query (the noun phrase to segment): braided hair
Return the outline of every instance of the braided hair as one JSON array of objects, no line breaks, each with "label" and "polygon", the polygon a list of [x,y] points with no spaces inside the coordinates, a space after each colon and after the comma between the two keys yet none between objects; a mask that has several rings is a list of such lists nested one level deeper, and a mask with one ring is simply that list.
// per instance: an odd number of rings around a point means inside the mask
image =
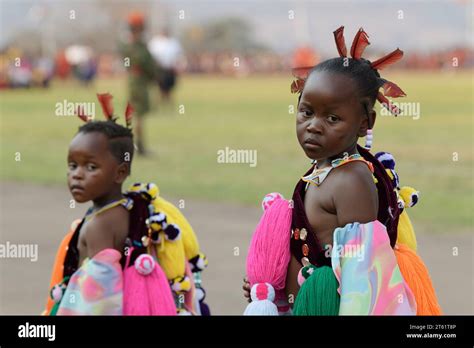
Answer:
[{"label": "braided hair", "polygon": [[[382,79],[377,71],[370,66],[370,61],[363,58],[357,59],[342,57],[338,57],[326,60],[313,67],[308,74],[308,78],[314,72],[328,72],[341,74],[350,77],[356,84],[358,93],[361,98],[367,98],[370,102],[363,105],[366,112],[373,108],[380,88],[382,87],[386,80]],[[298,98],[298,105],[301,100],[302,90]]]},{"label": "braided hair", "polygon": [[85,134],[95,132],[103,134],[107,137],[109,150],[117,161],[121,163],[125,162],[125,158],[129,157],[127,161],[131,165],[134,153],[133,136],[131,129],[122,126],[111,120],[107,120],[105,121],[96,121],[88,122],[78,128],[78,134],[80,133]]}]

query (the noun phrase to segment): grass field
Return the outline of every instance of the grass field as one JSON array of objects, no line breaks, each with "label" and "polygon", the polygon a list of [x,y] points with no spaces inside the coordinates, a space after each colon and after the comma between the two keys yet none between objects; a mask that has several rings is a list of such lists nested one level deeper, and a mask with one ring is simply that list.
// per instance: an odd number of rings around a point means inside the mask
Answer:
[{"label": "grass field", "polygon": [[[279,191],[289,197],[299,177],[310,165],[296,140],[294,114],[289,114],[289,105],[294,104],[297,98],[289,93],[290,77],[255,77],[249,78],[183,77],[176,94],[176,105],[184,105],[184,114],[156,109],[147,118],[147,140],[155,155],[150,158],[138,158],[134,160],[132,177],[127,181],[153,181],[158,183],[163,195],[185,199],[189,197],[221,202],[230,201],[256,205],[266,192]],[[409,213],[416,224],[423,224],[425,228],[437,232],[452,232],[472,230],[473,192],[473,93],[472,76],[470,72],[451,74],[417,73],[392,73],[385,76],[401,86],[409,94],[403,101],[420,103],[421,113],[419,120],[407,117],[378,117],[374,133],[374,151],[388,151],[394,154],[402,185],[414,186],[422,193],[420,203]],[[67,147],[81,122],[75,117],[55,116],[55,104],[65,99],[70,102],[96,101],[95,93],[108,91],[113,94],[117,113],[122,117],[125,104],[126,92],[125,80],[99,80],[88,89],[71,82],[56,82],[51,89],[1,91],[0,96],[0,179],[46,184],[65,184]],[[247,164],[221,164],[217,162],[217,151],[224,148],[258,150],[257,167],[252,168]],[[101,109],[97,103],[96,116],[102,119]],[[453,160],[453,153],[457,153],[458,160]]]}]

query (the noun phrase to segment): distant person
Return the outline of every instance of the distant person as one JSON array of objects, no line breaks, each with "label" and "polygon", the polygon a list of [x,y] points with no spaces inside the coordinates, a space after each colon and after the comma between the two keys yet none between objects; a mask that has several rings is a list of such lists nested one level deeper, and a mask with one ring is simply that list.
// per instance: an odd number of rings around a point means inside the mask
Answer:
[{"label": "distant person", "polygon": [[51,79],[53,78],[54,74],[54,70],[55,68],[53,59],[49,57],[43,56],[44,57],[40,57],[36,63],[35,70],[34,70],[37,77],[37,83],[43,87],[49,87]]},{"label": "distant person", "polygon": [[9,70],[8,72],[11,88],[27,88],[31,87],[33,74],[33,67],[31,63],[30,59],[25,56],[21,56],[20,62],[21,62],[18,66],[12,62],[9,66]]},{"label": "distant person", "polygon": [[125,60],[126,67],[129,73],[128,85],[129,91],[129,100],[135,111],[136,116],[135,131],[137,138],[136,142],[139,155],[145,155],[149,154],[145,144],[143,128],[144,128],[144,115],[150,111],[150,105],[148,92],[149,82],[156,80],[161,70],[160,66],[156,64],[147,47],[143,37],[145,26],[144,14],[137,12],[133,12],[128,17],[128,22],[130,33],[129,43],[124,44],[121,48],[122,54]]},{"label": "distant person", "polygon": [[162,99],[165,103],[170,104],[172,101],[171,93],[175,86],[177,81],[177,76],[183,63],[183,51],[181,45],[177,39],[171,37],[168,30],[164,29],[161,34],[156,36],[149,41],[148,47],[154,59],[163,69],[159,77],[158,82],[160,88]]},{"label": "distant person", "polygon": [[69,75],[71,71],[71,66],[67,60],[65,50],[60,50],[62,51],[57,52],[55,59],[55,74],[61,79],[66,79]]}]

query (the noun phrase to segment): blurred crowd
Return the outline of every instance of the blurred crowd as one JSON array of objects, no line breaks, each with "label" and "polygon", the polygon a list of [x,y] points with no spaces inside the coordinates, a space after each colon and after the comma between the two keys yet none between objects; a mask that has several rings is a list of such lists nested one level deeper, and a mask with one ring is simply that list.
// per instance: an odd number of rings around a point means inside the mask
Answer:
[{"label": "blurred crowd", "polygon": [[[14,46],[0,51],[0,88],[15,88],[48,87],[53,78],[64,79],[74,79],[86,85],[92,82],[96,77],[105,78],[120,76],[126,74],[122,58],[119,53],[96,54],[91,47],[79,45],[73,45],[59,51],[52,57],[27,55]],[[291,55],[282,55],[269,51],[264,51],[251,54],[241,54],[229,51],[192,53],[186,54],[184,48],[179,70],[181,73],[198,74],[211,74],[243,76],[253,74],[287,73],[294,66],[300,66],[306,60],[314,65],[322,59],[319,55],[307,48],[300,48]],[[474,68],[474,59],[473,52],[467,49],[454,49],[431,53],[407,53],[404,59],[398,63],[397,68],[402,69],[425,70],[446,70],[454,67],[469,69]],[[153,51],[153,45],[151,40],[148,47]]]},{"label": "blurred crowd", "polygon": [[0,88],[15,88],[48,87],[51,81],[55,77],[61,79],[74,78],[84,84],[88,84],[96,77],[98,69],[98,59],[94,54],[91,48],[85,46],[73,45],[64,50],[57,52],[55,57],[29,55],[24,53],[19,49],[12,47],[0,53]]},{"label": "blurred crowd", "polygon": [[256,73],[273,73],[285,71],[288,64],[287,58],[271,52],[264,52],[253,54],[241,54],[230,52],[221,52],[217,53],[200,53],[191,54],[187,56],[186,72],[191,73],[238,75],[244,75]]}]

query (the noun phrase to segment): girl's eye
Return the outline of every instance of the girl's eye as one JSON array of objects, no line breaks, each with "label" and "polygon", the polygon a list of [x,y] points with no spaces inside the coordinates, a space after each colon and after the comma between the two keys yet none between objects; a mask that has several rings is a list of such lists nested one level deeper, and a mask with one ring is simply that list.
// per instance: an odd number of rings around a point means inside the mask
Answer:
[{"label": "girl's eye", "polygon": [[339,119],[337,116],[333,115],[329,115],[327,118],[327,120],[331,123],[335,123],[340,120]]},{"label": "girl's eye", "polygon": [[73,170],[78,166],[74,163],[69,163],[68,166],[69,170]]},{"label": "girl's eye", "polygon": [[311,117],[313,115],[312,111],[305,109],[304,110],[300,110],[300,113],[305,117]]},{"label": "girl's eye", "polygon": [[98,168],[93,164],[88,164],[87,169],[87,170],[92,171]]}]

